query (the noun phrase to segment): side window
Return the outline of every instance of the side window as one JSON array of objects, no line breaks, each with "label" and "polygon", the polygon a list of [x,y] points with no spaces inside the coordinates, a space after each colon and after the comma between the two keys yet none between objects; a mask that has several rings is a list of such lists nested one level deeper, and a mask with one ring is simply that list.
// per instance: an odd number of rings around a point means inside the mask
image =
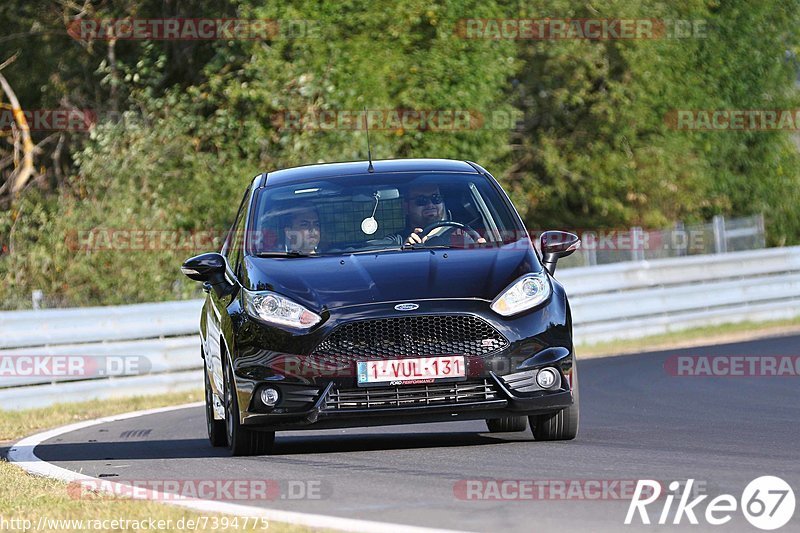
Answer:
[{"label": "side window", "polygon": [[241,202],[234,222],[229,231],[222,249],[221,254],[227,258],[230,265],[235,269],[238,262],[239,255],[236,248],[241,249],[241,241],[243,220],[246,218],[246,207],[248,203],[250,188],[248,187]]}]

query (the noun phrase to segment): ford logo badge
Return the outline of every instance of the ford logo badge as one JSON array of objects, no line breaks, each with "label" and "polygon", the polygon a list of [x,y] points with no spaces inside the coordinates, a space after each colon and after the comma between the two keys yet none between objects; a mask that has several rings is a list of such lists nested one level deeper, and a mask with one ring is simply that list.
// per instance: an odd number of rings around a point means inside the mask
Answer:
[{"label": "ford logo badge", "polygon": [[414,303],[402,303],[404,304],[399,304],[395,306],[394,307],[395,310],[402,311],[408,311],[415,310],[419,308],[419,305]]}]

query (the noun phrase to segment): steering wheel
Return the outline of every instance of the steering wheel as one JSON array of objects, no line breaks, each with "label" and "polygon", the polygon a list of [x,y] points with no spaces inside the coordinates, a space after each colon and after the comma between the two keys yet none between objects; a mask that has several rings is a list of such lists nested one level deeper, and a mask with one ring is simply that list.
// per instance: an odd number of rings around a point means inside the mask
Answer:
[{"label": "steering wheel", "polygon": [[467,233],[473,241],[477,242],[481,237],[479,233],[468,225],[460,222],[445,220],[441,220],[427,225],[423,230],[421,234],[423,238],[428,236],[431,231],[439,227],[453,227],[461,229]]}]

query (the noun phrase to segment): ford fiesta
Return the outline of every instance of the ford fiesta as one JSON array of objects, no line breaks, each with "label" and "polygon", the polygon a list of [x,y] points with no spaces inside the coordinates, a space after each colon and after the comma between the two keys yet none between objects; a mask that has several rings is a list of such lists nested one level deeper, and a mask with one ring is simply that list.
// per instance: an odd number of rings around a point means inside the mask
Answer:
[{"label": "ford fiesta", "polygon": [[180,270],[191,279],[202,282],[206,297],[200,321],[208,436],[213,446],[227,446],[234,455],[266,454],[272,449],[276,431],[484,419],[490,432],[523,431],[529,421],[535,440],[567,440],[577,436],[579,410],[577,369],[573,349],[571,315],[564,289],[552,276],[558,259],[570,254],[580,245],[576,235],[553,231],[542,234],[538,253],[515,209],[495,179],[479,165],[461,161],[421,159],[311,165],[256,175],[247,188],[221,251],[189,258]]}]

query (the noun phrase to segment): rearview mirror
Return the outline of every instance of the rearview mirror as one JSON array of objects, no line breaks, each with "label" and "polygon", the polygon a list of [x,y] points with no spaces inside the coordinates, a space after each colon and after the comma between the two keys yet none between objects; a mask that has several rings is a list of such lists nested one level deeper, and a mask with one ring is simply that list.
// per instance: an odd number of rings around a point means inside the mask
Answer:
[{"label": "rearview mirror", "polygon": [[400,198],[400,191],[396,188],[389,189],[384,189],[374,190],[368,193],[359,193],[352,196],[352,201],[363,202],[374,202],[376,198],[376,195],[379,200],[392,200]]},{"label": "rearview mirror", "polygon": [[577,235],[568,232],[558,231],[546,231],[541,235],[540,240],[544,266],[552,276],[555,273],[557,261],[561,258],[569,256],[580,247],[580,240]]},{"label": "rearview mirror", "polygon": [[399,190],[396,187],[391,189],[382,189],[377,191],[378,195],[381,200],[389,200],[398,199],[400,196]]}]

